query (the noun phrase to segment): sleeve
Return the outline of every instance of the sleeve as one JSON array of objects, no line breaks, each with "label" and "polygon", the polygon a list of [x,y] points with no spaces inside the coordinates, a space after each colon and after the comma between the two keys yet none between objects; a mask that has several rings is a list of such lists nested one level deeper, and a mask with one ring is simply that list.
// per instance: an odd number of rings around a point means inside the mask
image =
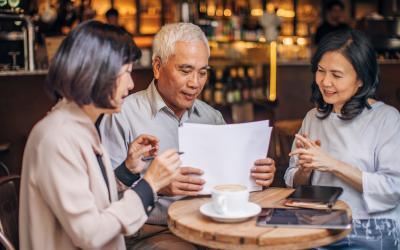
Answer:
[{"label": "sleeve", "polygon": [[134,174],[126,167],[125,162],[124,160],[114,171],[115,175],[119,181],[123,183],[124,185],[128,187],[132,186],[133,183],[138,180],[141,176],[140,174]]},{"label": "sleeve", "polygon": [[[285,184],[289,187],[293,187],[293,182],[295,173],[297,172],[298,168],[297,164],[298,158],[297,156],[291,156],[289,160],[289,164],[288,168],[287,168],[284,176]],[[305,131],[306,122],[309,116],[308,114],[304,119],[302,123],[302,125],[298,133],[303,134]],[[295,139],[292,144],[292,146],[291,151],[292,151],[296,148],[295,141]]]},{"label": "sleeve", "polygon": [[131,188],[139,195],[139,196],[142,202],[143,207],[146,212],[147,216],[154,209],[155,203],[158,198],[157,199],[157,194],[153,191],[150,185],[145,179],[141,179],[141,180],[137,182],[135,186]]},{"label": "sleeve", "polygon": [[98,199],[95,194],[91,189],[96,189],[107,188],[106,185],[101,186],[97,185],[90,180],[88,164],[88,160],[78,142],[74,140],[73,135],[69,135],[73,138],[57,138],[57,142],[48,139],[44,146],[38,147],[38,154],[37,162],[38,170],[36,173],[38,181],[37,185],[43,199],[55,215],[65,231],[69,236],[78,248],[87,249],[100,248],[121,234],[131,234],[135,232],[144,224],[147,219],[140,197],[133,190],[129,189],[125,191],[121,199],[108,205],[109,206],[101,209],[98,205]]},{"label": "sleeve", "polygon": [[216,110],[215,109],[216,114],[215,123],[215,125],[225,125],[226,123],[220,111]]},{"label": "sleeve", "polygon": [[371,213],[386,211],[396,207],[400,204],[400,121],[400,115],[396,109],[395,112],[398,114],[389,113],[382,121],[384,124],[381,129],[377,129],[378,133],[377,137],[378,141],[375,151],[375,167],[376,171],[372,172],[362,171],[363,194],[363,198],[366,204],[368,212]]},{"label": "sleeve", "polygon": [[112,166],[114,169],[121,165],[125,160],[127,156],[128,150],[128,146],[132,139],[130,135],[129,127],[122,114],[115,114],[111,115],[104,115],[104,116],[98,128],[102,139],[102,143],[106,149],[109,154],[111,161]]}]

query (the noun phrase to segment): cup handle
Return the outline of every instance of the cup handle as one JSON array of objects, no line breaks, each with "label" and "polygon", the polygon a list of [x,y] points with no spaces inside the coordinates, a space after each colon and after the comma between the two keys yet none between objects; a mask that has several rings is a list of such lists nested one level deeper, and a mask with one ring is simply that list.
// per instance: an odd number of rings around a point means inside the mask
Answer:
[{"label": "cup handle", "polygon": [[217,196],[216,202],[217,204],[216,209],[219,214],[224,215],[227,213],[227,200],[225,196],[219,196],[218,198]]}]

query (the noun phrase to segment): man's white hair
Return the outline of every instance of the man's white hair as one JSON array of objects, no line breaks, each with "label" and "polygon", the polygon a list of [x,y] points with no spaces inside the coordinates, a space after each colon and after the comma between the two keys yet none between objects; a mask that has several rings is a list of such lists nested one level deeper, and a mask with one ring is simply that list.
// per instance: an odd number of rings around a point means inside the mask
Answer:
[{"label": "man's white hair", "polygon": [[165,64],[168,60],[170,56],[174,53],[175,47],[176,42],[180,41],[183,42],[203,42],[207,48],[208,52],[208,56],[210,56],[210,50],[209,46],[208,41],[203,31],[197,25],[190,23],[175,23],[171,24],[164,25],[156,35],[153,42],[153,51],[152,60],[154,63],[154,59],[158,57],[161,59],[162,64]]}]

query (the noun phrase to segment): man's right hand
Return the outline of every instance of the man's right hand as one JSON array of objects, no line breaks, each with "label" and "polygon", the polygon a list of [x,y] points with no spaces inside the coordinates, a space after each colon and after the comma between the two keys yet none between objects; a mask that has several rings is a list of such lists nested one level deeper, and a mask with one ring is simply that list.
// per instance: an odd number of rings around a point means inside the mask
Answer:
[{"label": "man's right hand", "polygon": [[146,180],[153,190],[154,192],[158,192],[162,188],[170,184],[180,172],[179,169],[181,163],[179,154],[173,149],[169,149],[154,159],[147,170],[143,178]]},{"label": "man's right hand", "polygon": [[203,174],[203,171],[199,169],[191,167],[181,167],[179,173],[175,176],[174,181],[167,186],[161,189],[158,193],[165,196],[172,196],[183,195],[194,196],[198,195],[199,191],[201,191],[205,182],[204,180],[198,177],[192,175],[197,175],[199,176]]}]

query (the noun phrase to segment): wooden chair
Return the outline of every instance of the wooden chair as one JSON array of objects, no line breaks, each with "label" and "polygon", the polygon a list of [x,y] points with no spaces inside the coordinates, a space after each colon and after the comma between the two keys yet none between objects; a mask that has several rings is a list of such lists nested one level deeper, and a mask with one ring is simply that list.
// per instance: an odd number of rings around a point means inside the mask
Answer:
[{"label": "wooden chair", "polygon": [[18,223],[19,203],[19,193],[20,177],[16,175],[6,176],[0,177],[0,234],[0,241],[3,246],[7,249],[18,249],[19,247]]},{"label": "wooden chair", "polygon": [[[0,176],[6,176],[10,174],[8,167],[0,160]],[[5,143],[1,142],[0,145],[0,156],[4,155],[5,154],[9,151],[10,145],[10,143]]]},{"label": "wooden chair", "polygon": [[3,249],[8,250],[15,250],[15,249],[12,244],[4,234],[0,231],[0,249],[3,250]]},{"label": "wooden chair", "polygon": [[289,158],[288,154],[290,153],[295,134],[299,131],[303,120],[297,119],[295,120],[279,120],[274,123],[274,128],[271,140],[273,140],[273,143],[271,143],[273,153],[272,154],[274,158],[276,165],[276,172],[274,181],[272,185],[274,186],[285,187],[285,184],[283,178],[287,168],[289,165]]}]

